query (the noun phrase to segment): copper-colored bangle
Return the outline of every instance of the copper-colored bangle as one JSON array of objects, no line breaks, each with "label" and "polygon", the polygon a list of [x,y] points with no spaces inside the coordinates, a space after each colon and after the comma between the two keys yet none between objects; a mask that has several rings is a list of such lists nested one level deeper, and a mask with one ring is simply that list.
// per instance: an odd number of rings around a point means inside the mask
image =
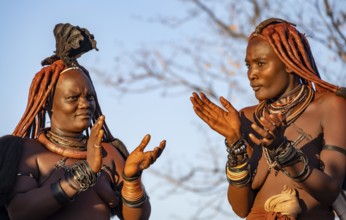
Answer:
[{"label": "copper-colored bangle", "polygon": [[149,199],[149,198],[145,192],[144,192],[143,196],[138,200],[136,201],[132,201],[126,200],[123,196],[122,199],[123,204],[131,208],[138,208],[142,205],[143,205],[146,200]]}]

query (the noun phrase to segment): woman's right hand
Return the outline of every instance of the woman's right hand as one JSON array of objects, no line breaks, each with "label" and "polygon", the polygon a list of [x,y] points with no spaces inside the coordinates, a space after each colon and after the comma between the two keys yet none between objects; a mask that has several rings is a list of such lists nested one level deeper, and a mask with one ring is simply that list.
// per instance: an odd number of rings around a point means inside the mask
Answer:
[{"label": "woman's right hand", "polygon": [[87,159],[86,159],[90,167],[93,171],[94,173],[98,173],[100,170],[102,166],[102,149],[101,145],[102,139],[104,132],[102,128],[105,120],[105,116],[101,115],[91,129],[89,138],[87,144]]},{"label": "woman's right hand", "polygon": [[233,107],[231,103],[227,101],[224,97],[220,96],[220,101],[222,105],[226,110],[223,109],[212,102],[208,99],[206,95],[202,92],[198,94],[194,92],[190,99],[193,105],[193,108],[196,114],[214,130],[225,137],[229,143],[233,143],[241,138],[240,125],[241,125],[238,111]]}]

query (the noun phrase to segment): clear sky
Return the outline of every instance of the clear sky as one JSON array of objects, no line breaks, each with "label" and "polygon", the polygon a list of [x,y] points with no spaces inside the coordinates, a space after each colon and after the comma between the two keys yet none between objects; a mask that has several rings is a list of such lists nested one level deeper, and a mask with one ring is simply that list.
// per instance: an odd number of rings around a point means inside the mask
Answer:
[{"label": "clear sky", "polygon": [[[41,69],[40,61],[53,54],[55,47],[53,29],[56,23],[69,23],[87,28],[95,37],[99,51],[90,51],[78,61],[87,68],[96,68],[110,73],[114,65],[114,57],[122,53],[122,50],[130,50],[144,46],[150,48],[159,47],[160,42],[182,38],[192,30],[193,26],[186,26],[180,30],[168,28],[158,24],[148,22],[144,19],[166,14],[179,15],[184,10],[179,1],[169,1],[155,0],[137,1],[133,0],[121,1],[108,0],[96,1],[77,0],[41,1],[35,0],[25,1],[14,0],[0,2],[0,40],[1,44],[0,57],[0,76],[2,85],[0,89],[1,109],[2,120],[0,128],[0,135],[11,133],[20,119],[25,109],[30,84],[34,74]],[[150,149],[158,145],[162,139],[167,139],[167,146],[160,159],[152,167],[163,171],[173,161],[181,169],[199,159],[196,155],[201,150],[198,146],[203,145],[202,133],[197,131],[195,124],[199,120],[193,113],[189,99],[189,95],[169,98],[163,98],[159,93],[153,92],[145,94],[131,95],[122,95],[103,85],[100,79],[94,76],[91,72],[103,112],[106,116],[106,120],[113,134],[122,140],[126,144],[130,151],[136,147],[146,133],[150,133],[153,137],[148,147]],[[198,204],[189,193],[173,193],[168,190],[170,186],[164,187],[166,183],[157,179],[149,172],[144,172],[143,179],[151,198],[152,208],[151,220],[172,219],[193,219],[194,211]],[[227,207],[226,196],[223,192],[225,206]],[[219,219],[231,219],[220,215]]]},{"label": "clear sky", "polygon": [[[30,84],[34,74],[41,69],[41,61],[45,58],[52,55],[55,48],[53,29],[57,23],[69,23],[87,28],[95,37],[99,51],[91,51],[83,55],[79,62],[88,69],[98,69],[111,75],[115,65],[114,58],[120,56],[125,51],[133,51],[137,48],[145,47],[152,49],[160,49],[161,43],[170,41],[179,42],[197,33],[207,34],[200,31],[201,25],[196,19],[179,28],[169,28],[157,23],[149,22],[148,19],[161,15],[176,16],[182,15],[186,9],[179,0],[128,0],[124,1],[110,0],[91,1],[85,0],[61,0],[57,1],[31,0],[12,0],[10,1],[0,1],[0,80],[2,84],[0,88],[1,112],[2,117],[0,129],[0,136],[11,133],[20,119],[25,109]],[[97,77],[90,71],[107,123],[114,136],[120,138],[131,151],[138,145],[145,134],[150,133],[152,138],[147,148],[151,149],[163,139],[167,139],[167,146],[162,155],[151,168],[174,175],[170,168],[174,167],[178,173],[186,173],[186,168],[198,164],[202,161],[210,159],[205,157],[205,133],[200,129],[208,130],[207,126],[201,123],[192,110],[188,93],[179,96],[169,97],[163,97],[160,91],[140,94],[124,95],[104,85],[101,79]],[[151,172],[145,171],[143,175],[143,180],[151,200],[152,208],[151,220],[167,220],[172,219],[187,220],[196,219],[196,211],[207,220],[209,215],[204,211],[212,208],[207,206],[202,210],[198,210],[199,205],[210,199],[210,194],[203,197],[197,197],[192,194],[180,190],[176,191],[172,190],[173,185],[159,179]],[[225,178],[225,185],[216,191],[220,196],[223,207],[230,210],[226,197],[227,184]],[[215,135],[214,139],[220,144],[220,164],[224,164],[226,160],[222,137]],[[220,214],[213,219],[222,220],[239,219],[229,211],[228,216]]]}]

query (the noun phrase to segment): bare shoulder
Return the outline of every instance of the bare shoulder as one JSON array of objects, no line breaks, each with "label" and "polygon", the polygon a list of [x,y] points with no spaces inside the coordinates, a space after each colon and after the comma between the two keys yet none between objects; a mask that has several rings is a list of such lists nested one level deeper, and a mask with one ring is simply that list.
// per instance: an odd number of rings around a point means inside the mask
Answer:
[{"label": "bare shoulder", "polygon": [[30,156],[46,151],[46,147],[45,149],[40,142],[35,139],[27,138],[23,138],[23,155],[26,155]]},{"label": "bare shoulder", "polygon": [[325,144],[330,145],[338,146],[342,146],[346,147],[346,142],[344,137],[346,128],[346,99],[329,92],[323,93],[317,93],[314,102],[314,106],[320,117],[320,121],[323,131]]},{"label": "bare shoulder", "polygon": [[30,173],[37,177],[38,177],[38,171],[37,160],[39,156],[40,155],[45,152],[47,152],[47,151],[37,140],[28,138],[24,138],[22,142],[23,143],[22,154],[21,160],[19,166],[19,171],[25,173]]},{"label": "bare shoulder", "polygon": [[340,109],[345,109],[346,107],[346,99],[335,94],[330,92],[316,92],[314,102],[320,107],[325,107],[321,110],[326,110],[328,111],[332,109],[334,110],[334,109],[336,110],[342,108]]},{"label": "bare shoulder", "polygon": [[124,145],[123,145],[121,141],[122,146],[118,145],[120,146],[116,145],[120,143],[116,142],[104,142],[103,141],[102,146],[105,151],[104,162],[109,161],[107,162],[113,161],[111,162],[115,162],[115,164],[119,164],[118,163],[122,164],[125,162],[127,155],[123,155],[125,154],[118,148],[120,147],[118,146],[123,147],[126,149]]},{"label": "bare shoulder", "polygon": [[241,116],[243,114],[246,116],[244,117],[250,118],[254,117],[252,116],[255,111],[257,107],[257,105],[252,105],[254,106],[248,106],[243,108],[239,111]]}]

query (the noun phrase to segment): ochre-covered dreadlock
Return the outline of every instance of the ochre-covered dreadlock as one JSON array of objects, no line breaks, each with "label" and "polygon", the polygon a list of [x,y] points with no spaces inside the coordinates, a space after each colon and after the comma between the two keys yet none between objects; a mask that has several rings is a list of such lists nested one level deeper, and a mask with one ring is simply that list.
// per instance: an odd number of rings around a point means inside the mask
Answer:
[{"label": "ochre-covered dreadlock", "polygon": [[295,25],[284,20],[276,18],[270,18],[260,23],[250,37],[249,40],[256,36],[265,39],[269,43],[283,63],[302,79],[303,83],[313,88],[318,92],[327,90],[335,93],[340,96],[346,98],[346,88],[336,86],[321,79],[316,65],[306,36],[295,28]]},{"label": "ochre-covered dreadlock", "polygon": [[[74,66],[76,66],[82,69],[89,79],[93,87],[94,87],[88,71],[83,67],[78,64],[77,59],[83,54],[93,49],[97,50],[96,46],[96,42],[93,35],[86,29],[66,23],[67,24],[57,24],[54,29],[54,34],[56,41],[56,49],[53,55],[43,60],[41,64],[46,66],[41,69],[35,76],[33,80],[30,88],[27,106],[25,111],[20,121],[14,130],[13,135],[23,137],[37,138],[39,134],[45,127],[47,114],[51,117],[51,105],[56,85],[61,72],[65,69]],[[92,119],[92,125],[102,113],[97,97],[95,97],[96,107],[94,115]],[[105,123],[103,125],[104,134],[103,141],[113,141],[114,139]]]}]

